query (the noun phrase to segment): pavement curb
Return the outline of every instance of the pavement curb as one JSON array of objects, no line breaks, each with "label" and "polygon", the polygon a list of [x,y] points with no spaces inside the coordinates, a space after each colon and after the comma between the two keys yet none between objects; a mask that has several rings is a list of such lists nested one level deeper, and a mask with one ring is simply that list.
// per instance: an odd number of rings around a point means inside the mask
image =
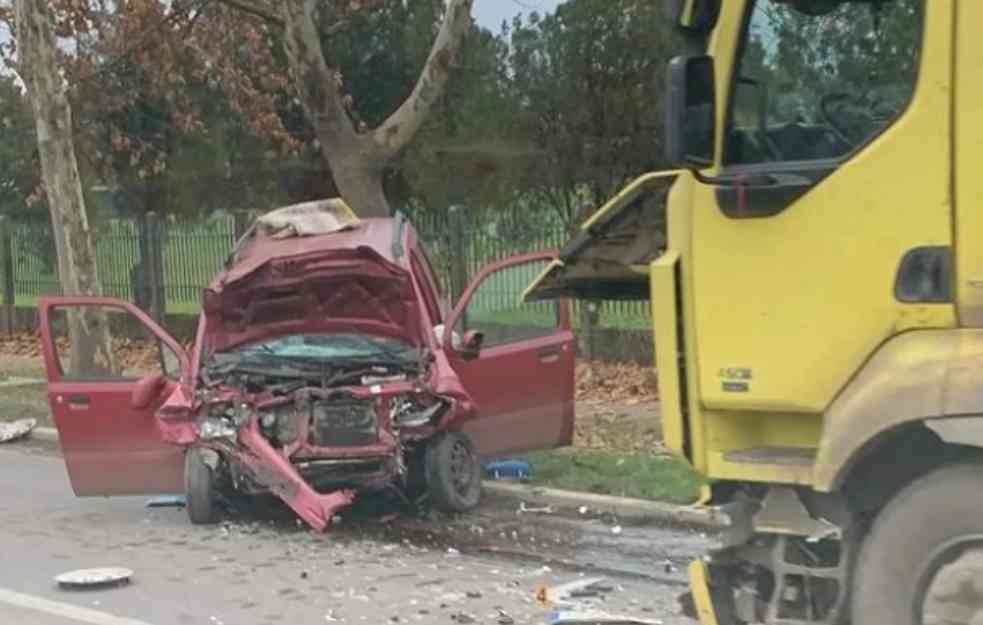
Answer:
[{"label": "pavement curb", "polygon": [[46,441],[58,441],[58,433],[55,428],[41,427],[36,427],[31,432],[30,437],[36,439]]},{"label": "pavement curb", "polygon": [[710,508],[693,506],[683,506],[659,502],[573,491],[560,490],[523,484],[505,483],[498,481],[484,481],[484,489],[489,494],[543,506],[548,505],[560,508],[575,510],[585,505],[593,513],[611,513],[622,519],[642,522],[652,521],[714,529],[725,527],[727,521]]},{"label": "pavement curb", "polygon": [[[711,509],[694,506],[683,506],[651,501],[542,487],[497,481],[485,481],[483,485],[486,492],[492,495],[542,506],[548,505],[560,508],[576,510],[585,505],[593,513],[611,513],[625,520],[640,521],[653,521],[715,529],[724,527],[725,521]],[[31,433],[32,438],[45,441],[58,441],[57,429],[46,427],[36,427]]]}]

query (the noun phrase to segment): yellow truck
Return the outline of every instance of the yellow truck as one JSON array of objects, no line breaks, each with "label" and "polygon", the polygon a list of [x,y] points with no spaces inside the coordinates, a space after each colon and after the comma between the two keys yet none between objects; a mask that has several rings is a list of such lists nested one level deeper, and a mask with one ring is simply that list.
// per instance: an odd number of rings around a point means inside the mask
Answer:
[{"label": "yellow truck", "polygon": [[[890,625],[983,624],[983,240],[983,0],[675,0],[672,9],[690,47],[667,68],[666,145],[676,170],[643,175],[594,215],[527,292],[527,298],[651,299],[666,444],[706,476],[712,485],[705,499],[729,521],[719,549],[690,566],[691,592],[704,625],[745,623]],[[668,242],[658,235],[664,206]]]}]

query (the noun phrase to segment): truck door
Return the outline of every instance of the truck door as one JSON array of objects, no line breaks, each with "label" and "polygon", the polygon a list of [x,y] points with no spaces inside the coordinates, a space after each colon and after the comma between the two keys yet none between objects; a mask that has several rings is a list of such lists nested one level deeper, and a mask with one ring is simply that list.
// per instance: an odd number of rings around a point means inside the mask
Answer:
[{"label": "truck door", "polygon": [[983,161],[983,42],[973,29],[973,24],[983,23],[983,2],[961,2],[957,5],[958,15],[956,21],[956,84],[955,129],[954,134],[956,161],[956,240],[957,276],[956,292],[961,326],[983,327],[983,246],[978,235],[983,229],[983,176],[978,175]]},{"label": "truck door", "polygon": [[[49,404],[73,489],[77,496],[90,496],[183,493],[183,448],[162,441],[155,415],[156,410],[180,382],[181,374],[189,370],[187,357],[176,341],[132,304],[107,298],[52,298],[41,298],[39,305],[43,355],[47,374]],[[155,389],[142,401],[134,401],[134,391],[139,386]],[[155,376],[157,383],[149,384]]]},{"label": "truck door", "polygon": [[951,78],[953,2],[930,0],[852,1],[796,4],[779,0],[756,0],[745,3],[724,3],[721,18],[743,27],[723,30],[713,44],[723,133],[718,173],[727,184],[700,184],[693,190],[691,216],[670,216],[671,221],[690,220],[691,234],[670,232],[670,245],[686,236],[683,272],[691,275],[700,401],[705,409],[780,414],[821,413],[880,343],[896,333],[915,328],[952,326],[955,319],[946,280],[951,274]]},{"label": "truck door", "polygon": [[[575,346],[566,301],[525,303],[520,299],[524,289],[552,261],[553,253],[520,256],[494,264],[482,270],[471,283],[448,319],[444,345],[450,363],[464,387],[477,406],[477,418],[463,424],[463,430],[472,436],[479,454],[488,457],[517,451],[548,448],[569,444],[573,434]],[[461,343],[466,336],[478,332],[484,337],[480,349],[471,349]]]}]

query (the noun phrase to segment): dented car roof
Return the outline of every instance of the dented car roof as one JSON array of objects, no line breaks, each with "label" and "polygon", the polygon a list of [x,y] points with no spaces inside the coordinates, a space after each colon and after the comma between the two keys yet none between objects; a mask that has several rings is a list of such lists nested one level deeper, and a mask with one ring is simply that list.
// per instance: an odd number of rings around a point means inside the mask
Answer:
[{"label": "dented car roof", "polygon": [[363,220],[343,230],[326,234],[277,238],[265,235],[256,236],[243,244],[234,254],[233,264],[214,278],[209,288],[220,288],[224,284],[236,281],[271,260],[313,253],[368,248],[388,262],[405,266],[405,259],[397,252],[401,248],[400,235],[408,225],[402,218],[372,218]]}]

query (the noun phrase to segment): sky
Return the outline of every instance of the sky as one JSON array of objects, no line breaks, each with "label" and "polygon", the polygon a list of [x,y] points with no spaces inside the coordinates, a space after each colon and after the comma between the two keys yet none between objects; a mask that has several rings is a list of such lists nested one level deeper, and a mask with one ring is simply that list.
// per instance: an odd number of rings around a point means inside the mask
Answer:
[{"label": "sky", "polygon": [[496,33],[500,30],[500,26],[503,20],[509,20],[519,13],[527,14],[533,11],[543,13],[552,12],[563,0],[475,0],[472,10],[473,15],[479,25]]}]

